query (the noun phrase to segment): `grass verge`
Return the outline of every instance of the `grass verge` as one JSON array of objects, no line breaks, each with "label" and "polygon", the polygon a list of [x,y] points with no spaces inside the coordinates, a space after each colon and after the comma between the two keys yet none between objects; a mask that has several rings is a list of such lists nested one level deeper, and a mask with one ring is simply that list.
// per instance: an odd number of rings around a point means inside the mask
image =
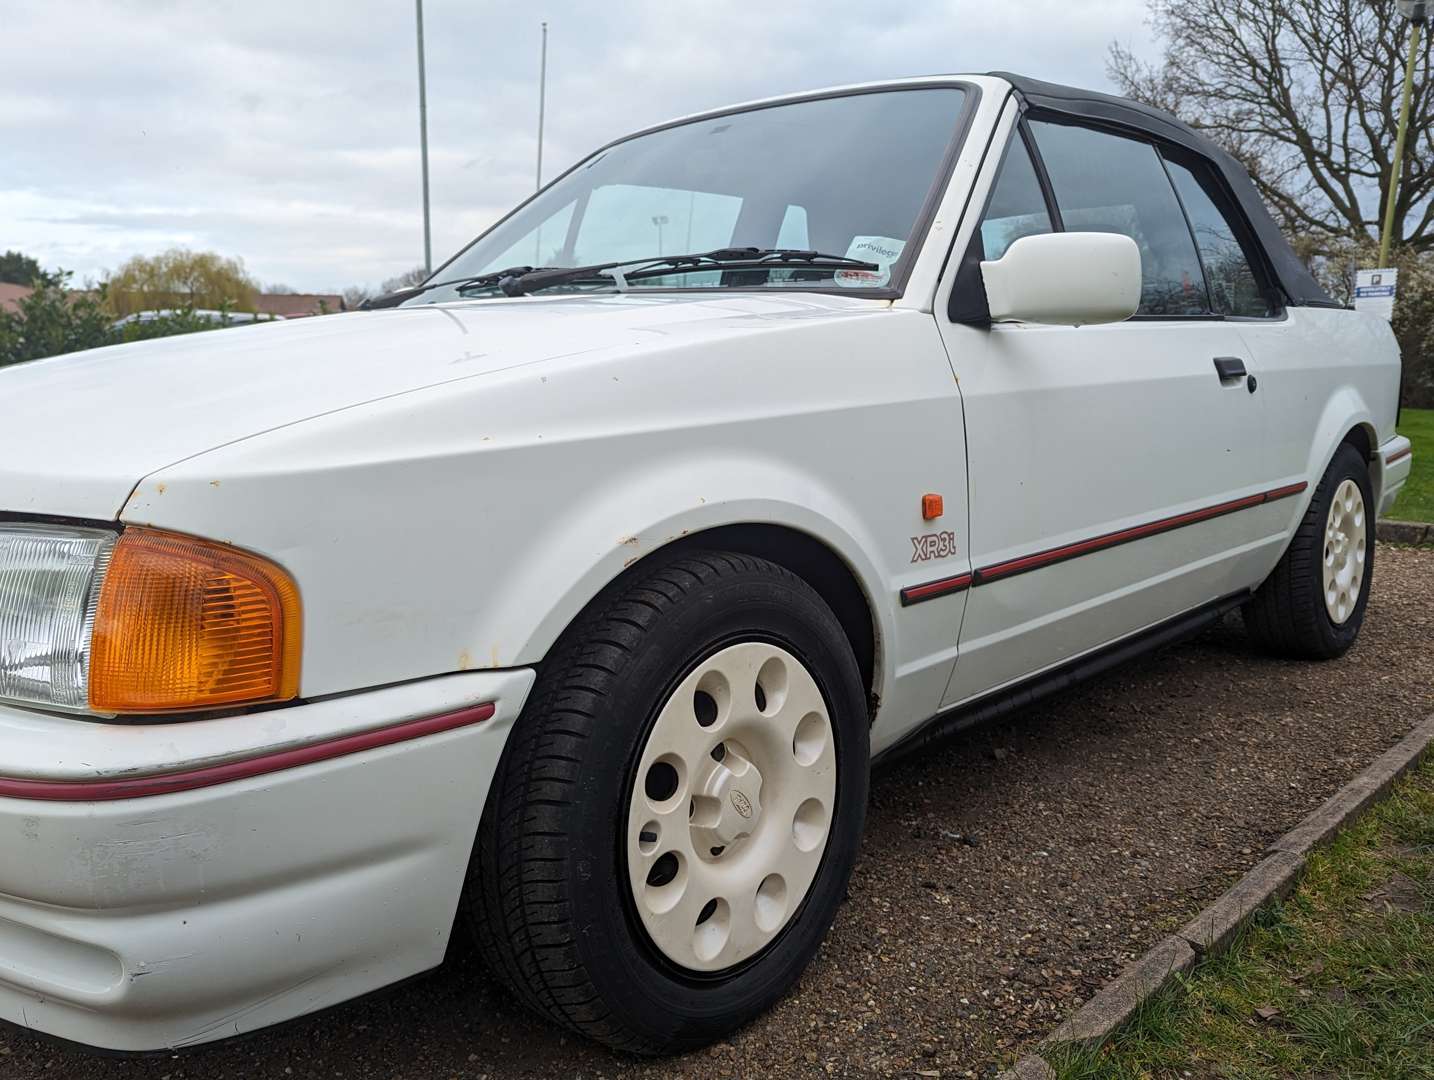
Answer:
[{"label": "grass verge", "polygon": [[1398,433],[1412,439],[1414,454],[1410,476],[1388,516],[1396,520],[1434,523],[1434,409],[1406,409],[1402,411]]},{"label": "grass verge", "polygon": [[1201,964],[1187,979],[1148,1002],[1140,1014],[1101,1049],[1047,1054],[1060,1080],[1204,1080],[1282,1080],[1292,1076],[1319,1080],[1434,1080],[1434,762],[1433,758],[1324,851],[1312,855],[1299,888],[1285,903],[1266,909],[1230,952]]}]

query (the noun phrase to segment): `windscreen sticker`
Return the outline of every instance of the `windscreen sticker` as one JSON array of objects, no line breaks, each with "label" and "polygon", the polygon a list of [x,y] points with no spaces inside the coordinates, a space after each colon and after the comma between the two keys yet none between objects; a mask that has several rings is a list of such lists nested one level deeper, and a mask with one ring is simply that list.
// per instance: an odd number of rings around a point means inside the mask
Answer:
[{"label": "windscreen sticker", "polygon": [[884,287],[890,283],[892,265],[901,255],[906,242],[894,238],[879,236],[856,236],[852,240],[846,253],[846,257],[876,264],[879,268],[873,271],[863,270],[840,270],[834,276],[837,284],[845,287],[858,288]]}]

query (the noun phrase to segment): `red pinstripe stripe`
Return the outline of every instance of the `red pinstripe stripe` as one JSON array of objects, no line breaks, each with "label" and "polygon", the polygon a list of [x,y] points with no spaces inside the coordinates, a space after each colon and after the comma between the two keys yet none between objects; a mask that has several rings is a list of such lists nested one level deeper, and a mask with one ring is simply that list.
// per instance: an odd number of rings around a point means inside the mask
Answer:
[{"label": "red pinstripe stripe", "polygon": [[59,781],[0,778],[0,797],[67,802],[107,801],[153,796],[217,785],[357,753],[482,722],[494,716],[495,704],[486,703],[451,713],[407,721],[381,729],[345,736],[293,749],[262,754],[246,759],[202,768],[151,775],[89,781]]},{"label": "red pinstripe stripe", "polygon": [[1412,454],[1412,445],[1397,451],[1385,459],[1386,466],[1394,463]]},{"label": "red pinstripe stripe", "polygon": [[1248,496],[1124,529],[980,568],[967,575],[960,575],[902,589],[900,595],[903,606],[970,587],[976,587],[1091,553],[1177,529],[1302,493],[1308,486],[1306,482],[1299,482]]},{"label": "red pinstripe stripe", "polygon": [[1270,502],[1300,494],[1307,489],[1308,485],[1304,481],[1289,485],[1266,492],[1264,498],[1264,502]]},{"label": "red pinstripe stripe", "polygon": [[972,574],[962,574],[902,589],[900,595],[903,607],[950,593],[960,591],[970,586],[972,581]]},{"label": "red pinstripe stripe", "polygon": [[979,569],[975,574],[978,585],[1129,542],[1176,529],[1262,504],[1267,497],[1262,493],[1106,534]]}]

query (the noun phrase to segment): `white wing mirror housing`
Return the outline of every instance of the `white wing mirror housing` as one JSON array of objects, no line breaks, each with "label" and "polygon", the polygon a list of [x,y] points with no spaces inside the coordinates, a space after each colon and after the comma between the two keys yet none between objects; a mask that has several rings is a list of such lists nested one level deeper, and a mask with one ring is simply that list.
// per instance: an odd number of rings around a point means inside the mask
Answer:
[{"label": "white wing mirror housing", "polygon": [[1118,322],[1134,315],[1141,300],[1142,268],[1140,251],[1132,237],[1104,232],[1062,232],[1027,236],[1015,240],[999,260],[980,262],[991,318],[994,322],[1022,322],[1072,326]]}]

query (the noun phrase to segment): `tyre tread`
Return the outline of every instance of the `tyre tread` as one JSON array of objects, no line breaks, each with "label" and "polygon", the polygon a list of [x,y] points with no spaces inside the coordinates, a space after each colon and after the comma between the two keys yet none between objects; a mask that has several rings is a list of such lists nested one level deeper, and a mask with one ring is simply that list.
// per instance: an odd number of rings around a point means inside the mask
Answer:
[{"label": "tyre tread", "polygon": [[[1335,487],[1345,477],[1362,473],[1367,478],[1367,464],[1352,446],[1341,444],[1305,510],[1285,552],[1276,567],[1241,610],[1245,624],[1253,643],[1264,652],[1291,659],[1327,660],[1345,652],[1349,643],[1337,644],[1323,630],[1321,620],[1329,620],[1324,608],[1320,562],[1323,550],[1323,528],[1327,504]],[[1373,531],[1372,526],[1364,589],[1366,598],[1373,572]],[[1372,505],[1366,499],[1366,515],[1373,513]],[[1357,617],[1362,620],[1362,606]]]},{"label": "tyre tread", "polygon": [[572,920],[563,892],[569,835],[557,824],[554,811],[575,805],[558,791],[579,785],[583,745],[594,737],[603,699],[658,622],[693,593],[727,575],[757,572],[805,586],[799,577],[785,568],[757,557],[728,553],[704,552],[682,556],[593,606],[564,635],[544,665],[523,714],[511,733],[475,842],[465,909],[479,950],[491,971],[528,1007],[562,1025],[618,1049],[649,1055],[664,1050],[616,1022],[579,960]]}]

